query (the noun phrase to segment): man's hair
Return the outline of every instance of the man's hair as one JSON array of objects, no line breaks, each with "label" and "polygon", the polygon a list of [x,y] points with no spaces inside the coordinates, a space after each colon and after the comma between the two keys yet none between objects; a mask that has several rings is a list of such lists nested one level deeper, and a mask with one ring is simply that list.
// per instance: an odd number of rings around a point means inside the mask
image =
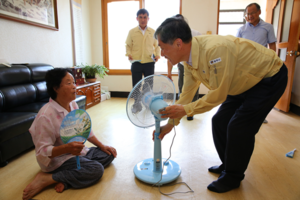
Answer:
[{"label": "man's hair", "polygon": [[157,29],[154,35],[154,36],[157,40],[158,35],[163,43],[171,44],[172,45],[174,41],[178,38],[179,38],[185,43],[189,43],[192,39],[191,29],[190,28],[186,21],[182,18],[177,17],[173,17],[171,18],[167,18]]},{"label": "man's hair", "polygon": [[179,14],[175,14],[177,15],[173,16],[179,18],[184,19],[183,15]]},{"label": "man's hair", "polygon": [[141,14],[147,14],[148,18],[149,17],[149,13],[146,9],[142,8],[144,9],[140,9],[137,13],[137,17]]},{"label": "man's hair", "polygon": [[256,3],[253,3],[249,4],[245,9],[245,13],[247,9],[247,8],[253,5],[255,5],[258,11],[260,10],[260,5]]},{"label": "man's hair", "polygon": [[62,80],[66,75],[68,73],[72,74],[73,78],[74,77],[71,70],[67,68],[55,68],[51,70],[49,70],[46,74],[45,79],[46,81],[47,91],[49,95],[53,100],[57,98],[57,94],[54,89],[55,88],[59,88]]},{"label": "man's hair", "polygon": [[174,17],[183,19],[184,20],[188,23],[188,21],[184,16],[180,14],[176,14]]}]

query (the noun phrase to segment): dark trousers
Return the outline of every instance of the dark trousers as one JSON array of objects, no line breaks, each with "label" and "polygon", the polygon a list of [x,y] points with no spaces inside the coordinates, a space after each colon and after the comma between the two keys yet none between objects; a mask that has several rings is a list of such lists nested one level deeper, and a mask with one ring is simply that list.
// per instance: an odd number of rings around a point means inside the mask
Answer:
[{"label": "dark trousers", "polygon": [[278,73],[273,76],[262,80],[252,88],[242,94],[233,96],[228,95],[226,101],[222,104],[217,112],[212,119],[212,127],[214,143],[219,156],[225,168],[220,177],[225,179],[228,184],[239,182],[244,179],[244,173],[247,167],[254,149],[255,136],[267,115],[271,110],[283,94],[287,84],[287,69],[285,65],[283,65]]},{"label": "dark trousers", "polygon": [[53,180],[60,182],[64,184],[64,190],[70,188],[83,188],[94,184],[98,182],[101,178],[104,172],[104,168],[110,164],[114,159],[113,155],[109,155],[98,148],[92,146],[85,156],[79,156],[81,169],[77,170],[77,164],[76,157],[73,157],[63,163],[60,167],[55,170],[51,172]]},{"label": "dark trousers", "polygon": [[[139,62],[134,62],[136,63],[132,63],[131,68],[132,76],[132,80],[133,88],[139,81],[143,79],[143,74],[145,78],[149,76],[154,75],[154,62],[149,63],[145,63],[143,64]],[[142,92],[146,92],[152,88],[148,87],[153,85],[153,78],[152,78],[147,81],[147,84],[143,84]],[[133,98],[135,99],[135,103],[140,102],[141,99],[138,99],[133,93]],[[137,89],[140,90],[140,88]]]},{"label": "dark trousers", "polygon": [[132,83],[133,87],[141,80],[142,80],[144,74],[144,77],[146,77],[154,74],[154,62],[149,63],[145,63],[143,64],[139,62],[134,62],[136,63],[132,63],[131,67],[132,77]]},{"label": "dark trousers", "polygon": [[[178,87],[179,91],[178,93],[178,97],[179,99],[181,92],[182,94],[182,90],[184,81],[184,66],[180,63],[178,63]],[[200,89],[198,89],[195,94],[192,101],[193,102],[197,100],[198,100],[199,96],[199,92],[198,90]]]}]

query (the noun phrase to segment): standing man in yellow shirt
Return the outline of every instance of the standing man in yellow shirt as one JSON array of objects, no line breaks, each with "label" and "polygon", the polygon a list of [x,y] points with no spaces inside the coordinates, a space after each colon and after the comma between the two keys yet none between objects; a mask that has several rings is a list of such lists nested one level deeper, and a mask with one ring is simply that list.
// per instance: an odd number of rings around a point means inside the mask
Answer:
[{"label": "standing man in yellow shirt", "polygon": [[[161,55],[165,57],[174,65],[181,61],[184,61],[185,76],[182,93],[179,100],[174,105],[166,107],[160,114],[164,114],[162,118],[170,118],[169,123],[161,127],[161,133],[158,137],[161,139],[173,129],[174,125],[178,125],[180,120],[183,116],[204,113],[221,104],[217,112],[212,119],[212,128],[214,143],[222,165],[210,167],[208,171],[220,174],[219,178],[208,185],[208,189],[214,192],[223,193],[231,190],[240,186],[240,182],[244,179],[246,170],[254,148],[255,136],[267,115],[282,95],[287,85],[287,69],[283,62],[273,50],[268,49],[261,45],[251,40],[229,36],[210,35],[192,37],[190,28],[184,20],[176,18],[167,18],[158,28],[155,33],[158,43],[161,48]],[[196,101],[191,103],[193,97],[201,82],[210,90],[206,95]]]},{"label": "standing man in yellow shirt", "polygon": [[[149,19],[149,12],[145,9],[140,9],[137,13],[137,20],[140,25],[130,30],[126,40],[126,55],[131,63],[132,81],[133,87],[143,78],[142,76],[146,77],[154,74],[154,66],[157,61],[160,57],[160,49],[157,41],[154,37],[155,30],[147,26]],[[135,113],[139,112],[142,108],[141,103],[138,99],[135,99],[135,102],[132,108],[132,112]]]}]

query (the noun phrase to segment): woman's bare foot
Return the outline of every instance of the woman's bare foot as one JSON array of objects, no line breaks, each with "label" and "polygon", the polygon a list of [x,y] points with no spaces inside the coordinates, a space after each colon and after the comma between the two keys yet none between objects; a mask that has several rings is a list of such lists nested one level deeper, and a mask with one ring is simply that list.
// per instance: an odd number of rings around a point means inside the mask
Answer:
[{"label": "woman's bare foot", "polygon": [[63,183],[59,182],[61,183],[57,183],[55,186],[55,188],[56,192],[61,193],[64,191],[64,187],[65,187]]},{"label": "woman's bare foot", "polygon": [[43,189],[49,185],[56,183],[58,183],[52,179],[52,174],[48,174],[43,172],[39,172],[41,173],[38,173],[32,182],[24,189],[23,194],[23,200],[26,200],[30,199],[38,193]]}]

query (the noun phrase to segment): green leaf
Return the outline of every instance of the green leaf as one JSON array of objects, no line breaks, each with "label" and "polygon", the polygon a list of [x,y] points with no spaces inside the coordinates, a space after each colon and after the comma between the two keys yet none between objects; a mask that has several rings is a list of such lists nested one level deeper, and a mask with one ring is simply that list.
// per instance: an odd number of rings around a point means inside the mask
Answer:
[{"label": "green leaf", "polygon": [[85,74],[86,78],[95,78],[97,74],[98,75],[100,76],[98,77],[104,78],[104,76],[107,76],[107,72],[109,72],[109,70],[103,65],[96,65],[98,64],[90,65],[87,64],[85,65],[82,64],[80,65],[75,66],[78,67],[82,68],[82,72]]}]

